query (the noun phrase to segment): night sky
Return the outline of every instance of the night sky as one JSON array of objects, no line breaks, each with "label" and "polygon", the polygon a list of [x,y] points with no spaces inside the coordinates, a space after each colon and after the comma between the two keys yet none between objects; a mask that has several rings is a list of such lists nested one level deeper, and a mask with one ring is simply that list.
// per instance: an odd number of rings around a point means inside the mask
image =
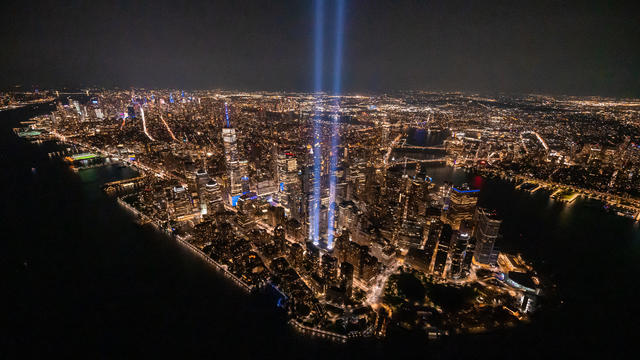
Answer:
[{"label": "night sky", "polygon": [[[68,86],[212,88],[259,90],[289,90],[308,91],[313,89],[313,5],[311,0],[281,1],[111,1],[69,1],[12,1],[0,10],[0,88],[20,84],[42,88]],[[640,97],[640,19],[638,10],[623,2],[547,1],[402,1],[346,0],[346,10],[343,89],[350,92],[374,92],[403,89],[477,91],[481,92],[538,93]],[[326,0],[325,64],[332,65],[334,0]],[[325,68],[325,88],[331,89],[331,65]]]}]

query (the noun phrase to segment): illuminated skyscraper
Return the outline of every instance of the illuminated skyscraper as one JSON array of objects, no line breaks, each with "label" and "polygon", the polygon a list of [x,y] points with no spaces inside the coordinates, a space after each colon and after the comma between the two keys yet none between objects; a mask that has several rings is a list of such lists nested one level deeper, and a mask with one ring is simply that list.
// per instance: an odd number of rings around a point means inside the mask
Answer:
[{"label": "illuminated skyscraper", "polygon": [[433,266],[432,265],[435,254],[436,254],[442,230],[444,225],[442,221],[436,218],[429,219],[424,228],[423,237],[423,242],[422,247],[425,252],[427,259],[425,260],[428,265],[429,270],[432,270]]},{"label": "illuminated skyscraper", "polygon": [[286,153],[277,154],[276,164],[277,176],[281,191],[284,191],[286,186],[292,184],[297,183],[298,176],[297,160],[293,153],[288,152],[284,152]]},{"label": "illuminated skyscraper", "polygon": [[337,283],[338,279],[338,263],[336,258],[328,254],[322,255],[321,265],[322,271],[322,275],[327,282],[332,285]]},{"label": "illuminated skyscraper", "polygon": [[225,102],[225,126],[222,130],[223,143],[224,147],[228,178],[228,187],[227,191],[228,195],[227,199],[230,204],[235,205],[235,202],[239,196],[243,193],[243,178],[248,180],[247,176],[248,168],[248,164],[246,160],[240,160],[237,148],[237,141],[236,132],[234,128],[230,126],[227,104]]},{"label": "illuminated skyscraper", "polygon": [[477,202],[478,200],[479,190],[475,190],[461,189],[453,187],[450,193],[450,202],[448,210],[444,214],[444,222],[449,224],[455,230],[459,229],[463,220],[472,220]]},{"label": "illuminated skyscraper", "polygon": [[469,244],[470,237],[469,233],[465,231],[466,232],[457,232],[454,234],[452,246],[453,246],[450,253],[451,257],[451,267],[450,271],[449,276],[454,279],[458,279],[466,277],[467,273],[467,269],[465,269],[465,263],[464,261],[467,255],[467,251]]},{"label": "illuminated skyscraper", "polygon": [[482,208],[478,208],[475,214],[476,225],[474,235],[476,239],[476,247],[474,257],[477,262],[483,264],[495,264],[497,260],[497,253],[494,248],[496,239],[498,238],[500,228],[502,221],[494,213]]},{"label": "illuminated skyscraper", "polygon": [[435,275],[444,277],[448,258],[451,242],[454,232],[449,224],[445,224],[442,228],[440,235],[440,238],[437,245],[435,253],[433,254],[432,263],[430,267]]},{"label": "illuminated skyscraper", "polygon": [[300,176],[302,173],[298,171],[297,159],[293,153],[287,151],[280,154],[278,147],[274,146],[273,152],[277,190],[277,197],[286,210],[287,216],[292,216],[297,219],[302,220],[300,211],[301,189]]},{"label": "illuminated skyscraper", "polygon": [[201,192],[202,200],[203,205],[205,205],[204,209],[207,209],[202,213],[213,213],[218,206],[222,204],[222,193],[219,184],[215,180],[211,179],[204,185],[204,187]]}]

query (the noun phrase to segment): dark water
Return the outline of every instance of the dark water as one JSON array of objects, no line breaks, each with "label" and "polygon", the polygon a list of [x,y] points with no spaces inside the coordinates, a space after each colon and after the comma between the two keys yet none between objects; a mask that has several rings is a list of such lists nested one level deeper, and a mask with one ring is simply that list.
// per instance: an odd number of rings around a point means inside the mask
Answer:
[{"label": "dark water", "polygon": [[406,136],[407,144],[411,145],[420,146],[430,146],[441,145],[445,139],[446,139],[451,135],[449,131],[428,131],[424,129],[420,128],[410,128]]},{"label": "dark water", "polygon": [[[412,146],[438,146],[442,145],[444,140],[450,136],[450,131],[428,131],[424,129],[412,128],[408,131],[406,138],[406,144]],[[395,148],[392,153],[392,160],[399,160],[405,158],[422,160],[437,159],[442,159],[447,153],[442,149],[423,149],[401,148]]]},{"label": "dark water", "polygon": [[532,358],[586,354],[601,354],[609,357],[633,348],[630,342],[635,336],[637,318],[633,316],[639,293],[640,233],[633,221],[604,213],[596,203],[580,200],[569,207],[551,202],[543,192],[532,195],[514,190],[509,183],[478,178],[460,171],[442,167],[430,169],[430,174],[438,181],[468,182],[482,188],[480,203],[496,209],[504,219],[502,248],[521,252],[536,264],[537,269],[558,284],[562,306],[551,305],[539,313],[533,324],[480,336],[454,337],[435,343],[427,343],[423,338],[397,333],[382,341],[369,340],[342,345],[302,336],[290,328],[269,294],[247,294],[229,282],[201,260],[152,229],[135,225],[130,215],[98,189],[103,182],[134,175],[129,170],[107,167],[85,170],[77,174],[58,161],[49,159],[46,155],[55,144],[34,145],[17,138],[10,130],[19,121],[45,109],[41,107],[0,112],[0,159],[2,166],[2,199],[0,222],[2,233],[0,258],[2,295],[7,301],[1,316],[3,353],[29,356],[65,353],[112,358],[132,355],[197,357],[335,359],[374,358],[448,358],[463,357],[498,358]]}]

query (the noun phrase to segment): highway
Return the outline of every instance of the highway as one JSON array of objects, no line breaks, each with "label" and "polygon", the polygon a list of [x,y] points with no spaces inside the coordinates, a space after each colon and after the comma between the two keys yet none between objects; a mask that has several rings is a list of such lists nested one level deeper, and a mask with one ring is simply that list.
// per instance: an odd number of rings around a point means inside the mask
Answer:
[{"label": "highway", "polygon": [[392,142],[388,147],[388,149],[386,153],[385,154],[383,162],[384,165],[387,166],[388,161],[393,150],[393,149],[400,140],[402,138],[402,134],[399,134]]},{"label": "highway", "polygon": [[155,139],[149,134],[146,126],[146,121],[143,107],[141,104],[140,109],[143,127],[143,131],[148,138],[152,141],[155,141]]}]

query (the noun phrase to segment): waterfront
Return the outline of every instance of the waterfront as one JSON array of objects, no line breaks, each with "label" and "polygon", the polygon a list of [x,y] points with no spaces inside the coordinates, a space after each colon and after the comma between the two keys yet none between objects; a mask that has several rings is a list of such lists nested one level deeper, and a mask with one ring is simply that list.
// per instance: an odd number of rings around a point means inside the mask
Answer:
[{"label": "waterfront", "polygon": [[[569,205],[550,200],[545,190],[532,194],[516,190],[506,181],[478,177],[450,167],[429,168],[428,174],[436,181],[468,182],[482,191],[479,205],[494,208],[504,218],[503,237],[497,245],[510,252],[522,252],[525,258],[533,262],[538,272],[558,285],[560,304],[553,302],[541,310],[532,325],[479,336],[450,338],[431,345],[398,331],[383,341],[368,340],[342,345],[300,335],[289,326],[270,295],[246,293],[175,241],[152,228],[136,226],[133,217],[100,191],[100,186],[105,182],[136,175],[127,168],[104,167],[72,172],[63,162],[46,157],[52,144],[34,145],[18,138],[10,131],[16,121],[27,120],[28,110],[12,110],[2,114],[2,157],[4,176],[2,218],[5,237],[2,265],[9,276],[8,290],[12,309],[9,313],[12,335],[5,340],[23,350],[59,349],[79,343],[102,354],[117,348],[160,354],[165,347],[187,349],[215,357],[220,354],[273,355],[312,358],[350,358],[359,352],[364,357],[389,354],[412,346],[432,355],[451,354],[506,355],[521,348],[545,347],[542,351],[552,353],[554,345],[565,344],[564,352],[579,346],[587,352],[589,341],[602,350],[625,344],[625,329],[632,329],[632,301],[637,292],[640,234],[634,221],[604,212],[598,202],[580,199]],[[230,342],[242,348],[225,349]]]}]

